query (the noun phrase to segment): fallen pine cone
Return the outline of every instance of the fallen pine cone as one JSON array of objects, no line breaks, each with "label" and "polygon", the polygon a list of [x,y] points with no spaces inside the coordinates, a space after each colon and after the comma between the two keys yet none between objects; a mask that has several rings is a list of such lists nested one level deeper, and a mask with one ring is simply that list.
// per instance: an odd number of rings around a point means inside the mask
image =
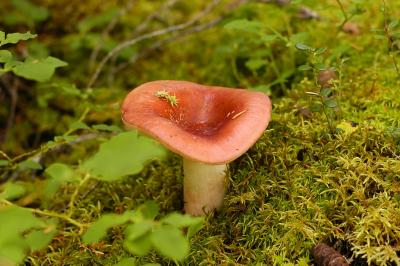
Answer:
[{"label": "fallen pine cone", "polygon": [[312,255],[314,256],[314,261],[317,266],[349,266],[349,264],[346,260],[344,256],[343,256],[333,248],[325,244],[321,243],[319,243],[314,247],[312,251]]}]

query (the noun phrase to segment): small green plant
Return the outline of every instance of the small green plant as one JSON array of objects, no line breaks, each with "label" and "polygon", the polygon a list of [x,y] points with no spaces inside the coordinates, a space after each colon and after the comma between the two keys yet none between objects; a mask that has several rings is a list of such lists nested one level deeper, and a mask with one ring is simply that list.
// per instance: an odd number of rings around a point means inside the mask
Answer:
[{"label": "small green plant", "polygon": [[400,69],[397,62],[396,58],[400,52],[400,32],[398,26],[400,21],[396,18],[392,19],[389,18],[389,11],[387,6],[385,0],[382,0],[381,9],[383,14],[384,22],[383,28],[379,29],[373,29],[372,31],[375,35],[373,36],[377,39],[382,39],[387,41],[387,51],[392,61],[394,67],[397,74],[398,79],[400,79]]},{"label": "small green plant", "polygon": [[[54,73],[55,69],[59,67],[63,67],[67,65],[67,63],[61,60],[54,57],[49,56],[45,58],[36,58],[28,57],[23,61],[18,60],[16,56],[10,51],[6,49],[0,49],[0,63],[2,66],[0,69],[0,76],[5,73],[11,72],[18,76],[31,80],[42,82],[46,81],[50,79]],[[35,34],[31,34],[29,31],[25,33],[11,33],[7,34],[4,32],[0,31],[0,47],[10,44],[15,44],[21,41],[32,39],[38,36]]]},{"label": "small green plant", "polygon": [[[300,66],[297,68],[302,71],[312,71],[315,85],[319,90],[319,92],[306,92],[307,95],[315,97],[318,99],[318,102],[313,103],[310,107],[310,111],[315,112],[322,112],[326,118],[331,134],[335,134],[336,130],[334,123],[334,112],[338,107],[338,103],[336,99],[334,91],[338,89],[338,85],[333,81],[336,74],[335,74],[337,69],[334,67],[328,67],[323,63],[323,59],[322,54],[328,49],[324,48],[314,48],[307,45],[300,43],[298,43],[294,46],[299,50],[306,53],[308,56],[308,63]],[[327,81],[322,82],[321,77],[325,72],[328,76]],[[340,69],[343,64],[346,60],[341,60]]]},{"label": "small green plant", "polygon": [[168,91],[164,90],[160,90],[156,92],[155,96],[157,96],[157,97],[165,100],[173,107],[177,106],[179,102],[176,96],[174,95],[170,95]]}]

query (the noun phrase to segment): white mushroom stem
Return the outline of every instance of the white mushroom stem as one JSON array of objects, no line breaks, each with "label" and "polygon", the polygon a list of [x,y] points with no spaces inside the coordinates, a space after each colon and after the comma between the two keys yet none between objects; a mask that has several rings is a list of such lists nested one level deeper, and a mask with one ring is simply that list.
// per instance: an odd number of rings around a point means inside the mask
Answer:
[{"label": "white mushroom stem", "polygon": [[216,165],[212,165],[194,161],[184,158],[183,159],[184,181],[184,208],[186,213],[195,216],[203,215],[215,209],[219,209],[222,205],[225,192],[225,179],[227,167],[227,164]]}]

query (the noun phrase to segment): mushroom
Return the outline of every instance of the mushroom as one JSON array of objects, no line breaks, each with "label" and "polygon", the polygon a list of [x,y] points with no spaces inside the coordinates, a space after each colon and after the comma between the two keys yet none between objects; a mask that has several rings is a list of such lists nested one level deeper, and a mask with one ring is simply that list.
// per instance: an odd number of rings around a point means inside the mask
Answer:
[{"label": "mushroom", "polygon": [[184,183],[184,208],[185,212],[195,216],[204,214],[221,207],[225,192],[225,180],[228,163],[236,159],[248,150],[263,133],[270,120],[271,114],[271,102],[266,94],[246,90],[212,86],[207,86],[185,81],[161,80],[146,83],[132,90],[126,97],[122,105],[122,120],[128,127],[137,129],[143,133],[152,137],[169,149],[183,157]]}]

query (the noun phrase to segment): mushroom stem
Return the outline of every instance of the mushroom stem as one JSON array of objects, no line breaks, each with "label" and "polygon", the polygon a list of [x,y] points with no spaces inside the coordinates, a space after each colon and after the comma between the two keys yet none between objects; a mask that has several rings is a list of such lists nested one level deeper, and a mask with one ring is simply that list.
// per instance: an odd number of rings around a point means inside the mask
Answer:
[{"label": "mushroom stem", "polygon": [[184,208],[186,213],[195,216],[203,215],[215,209],[219,209],[222,205],[223,200],[225,193],[225,179],[227,167],[227,164],[214,165],[198,162],[183,158],[184,182]]}]

